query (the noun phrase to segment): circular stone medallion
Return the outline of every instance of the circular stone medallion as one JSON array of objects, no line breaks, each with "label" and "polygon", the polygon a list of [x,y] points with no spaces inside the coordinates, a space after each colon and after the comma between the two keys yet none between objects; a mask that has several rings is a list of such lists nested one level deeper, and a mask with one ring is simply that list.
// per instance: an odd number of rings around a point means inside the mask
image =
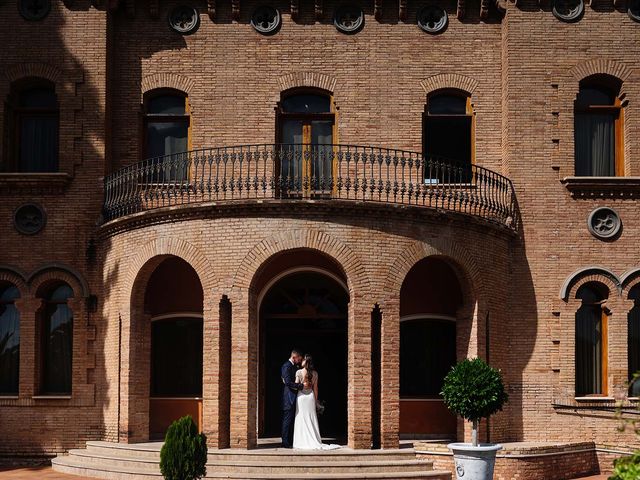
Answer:
[{"label": "circular stone medallion", "polygon": [[260,6],[254,11],[251,18],[251,24],[256,31],[264,35],[274,34],[281,26],[281,16],[279,10],[270,6]]},{"label": "circular stone medallion", "polygon": [[51,4],[50,0],[19,0],[18,5],[19,11],[22,17],[30,21],[35,21],[44,19],[49,13],[51,8]]},{"label": "circular stone medallion", "polygon": [[200,23],[200,17],[198,12],[195,8],[188,6],[178,6],[171,10],[168,19],[170,28],[183,35],[188,35],[194,33],[198,30]]},{"label": "circular stone medallion", "polygon": [[32,203],[24,204],[17,208],[14,214],[14,225],[17,231],[26,235],[33,235],[41,231],[44,227],[46,223],[46,216],[44,210],[39,205]]},{"label": "circular stone medallion", "polygon": [[584,12],[584,0],[554,0],[552,12],[559,20],[566,22],[574,22],[580,19]]},{"label": "circular stone medallion", "polygon": [[334,24],[338,31],[349,34],[356,33],[362,29],[364,25],[364,12],[360,7],[353,5],[346,5],[348,6],[343,6],[337,9],[334,16]]},{"label": "circular stone medallion", "polygon": [[597,238],[604,240],[610,239],[616,236],[620,231],[622,223],[620,218],[617,212],[611,208],[607,207],[599,207],[592,211],[588,218],[587,226],[590,232]]},{"label": "circular stone medallion", "polygon": [[448,22],[448,15],[444,9],[435,5],[430,5],[419,10],[417,16],[417,23],[420,28],[426,32],[433,34],[439,33],[446,29]]}]

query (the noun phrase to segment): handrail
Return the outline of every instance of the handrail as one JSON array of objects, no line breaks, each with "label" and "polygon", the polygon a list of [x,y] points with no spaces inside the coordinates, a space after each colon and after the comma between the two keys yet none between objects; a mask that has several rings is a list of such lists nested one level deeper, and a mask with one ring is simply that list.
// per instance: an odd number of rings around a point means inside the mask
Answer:
[{"label": "handrail", "polygon": [[194,204],[222,200],[275,199],[290,200],[303,199],[348,200],[412,205],[464,213],[505,225],[514,231],[518,229],[519,220],[513,185],[507,177],[478,165],[465,165],[446,159],[403,150],[351,145],[257,144],[203,149],[152,158],[124,167],[105,178],[104,218],[110,220],[130,214],[171,205]]}]

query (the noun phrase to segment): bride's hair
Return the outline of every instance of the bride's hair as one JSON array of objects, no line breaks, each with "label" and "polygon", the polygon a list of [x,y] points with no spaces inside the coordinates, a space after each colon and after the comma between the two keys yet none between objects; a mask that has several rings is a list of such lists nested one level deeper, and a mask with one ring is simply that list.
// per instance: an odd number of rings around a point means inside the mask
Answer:
[{"label": "bride's hair", "polygon": [[310,385],[313,381],[313,372],[315,371],[315,367],[314,365],[312,356],[308,354],[306,354],[304,358],[305,365],[304,367],[306,370],[306,377],[305,379]]}]

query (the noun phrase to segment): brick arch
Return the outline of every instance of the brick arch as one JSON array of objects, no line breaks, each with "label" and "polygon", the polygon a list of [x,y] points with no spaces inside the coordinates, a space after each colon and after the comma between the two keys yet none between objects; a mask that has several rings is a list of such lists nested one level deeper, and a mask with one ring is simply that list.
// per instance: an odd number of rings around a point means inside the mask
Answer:
[{"label": "brick arch", "polygon": [[625,299],[630,289],[632,288],[640,282],[640,266],[629,270],[620,276],[620,283],[621,293]]},{"label": "brick arch", "polygon": [[474,92],[478,85],[478,81],[476,79],[459,74],[451,73],[446,73],[442,74],[438,74],[428,77],[420,82],[423,89],[428,94],[441,89],[457,89],[465,92],[470,95]]},{"label": "brick arch", "polygon": [[632,72],[627,66],[614,60],[604,59],[594,59],[578,64],[571,69],[571,73],[575,79],[579,81],[592,75],[599,74],[606,74],[617,78],[624,82],[629,78]]},{"label": "brick arch", "polygon": [[58,68],[52,65],[43,63],[22,63],[13,65],[6,69],[4,73],[7,80],[10,83],[23,78],[34,77],[43,78],[50,81],[55,84],[59,83],[62,76],[62,71]]},{"label": "brick arch", "polygon": [[303,87],[312,87],[322,89],[333,93],[337,83],[337,79],[323,73],[313,72],[294,72],[283,76],[278,79],[278,84],[281,92],[292,88]]},{"label": "brick arch", "polygon": [[215,273],[209,261],[201,251],[191,244],[181,239],[175,238],[161,238],[149,242],[141,247],[138,253],[129,263],[129,268],[123,280],[124,290],[127,304],[131,299],[135,284],[141,273],[153,258],[159,258],[169,256],[169,255],[179,257],[190,265],[196,272],[202,285],[203,291],[206,299],[207,292],[215,287]]},{"label": "brick arch", "polygon": [[28,286],[26,276],[20,269],[7,265],[0,264],[0,281],[5,281],[10,283],[16,286],[20,293],[21,298],[24,298],[28,290]]},{"label": "brick arch", "polygon": [[143,77],[141,83],[141,103],[145,93],[153,90],[163,88],[170,88],[181,91],[189,95],[192,93],[195,87],[195,81],[190,78],[173,73],[157,73]]},{"label": "brick arch", "polygon": [[27,280],[32,292],[36,293],[43,286],[48,283],[61,281],[67,283],[72,289],[74,293],[74,298],[86,298],[90,295],[88,284],[79,272],[71,268],[61,264],[51,264],[40,267],[31,273]]},{"label": "brick arch", "polygon": [[466,249],[456,243],[444,245],[437,243],[429,243],[416,241],[410,248],[403,251],[394,261],[385,282],[385,292],[399,295],[404,280],[411,269],[420,261],[431,256],[443,257],[453,262],[453,266],[458,276],[463,290],[470,289],[473,296],[479,298],[484,289],[480,271],[475,261]]},{"label": "brick arch", "polygon": [[609,290],[609,298],[616,293],[620,292],[621,282],[617,275],[610,270],[603,267],[595,266],[589,266],[578,270],[569,275],[562,285],[559,296],[562,300],[567,301],[571,298],[574,298],[577,291],[582,285],[591,282],[596,282],[605,285]]},{"label": "brick arch", "polygon": [[347,283],[351,296],[355,291],[360,292],[369,291],[369,280],[365,273],[359,258],[353,250],[344,243],[321,231],[301,229],[280,233],[265,239],[255,246],[243,259],[234,277],[233,287],[249,289],[256,275],[269,258],[276,254],[289,250],[304,248],[318,251],[330,257],[338,263],[344,271],[347,279]]}]

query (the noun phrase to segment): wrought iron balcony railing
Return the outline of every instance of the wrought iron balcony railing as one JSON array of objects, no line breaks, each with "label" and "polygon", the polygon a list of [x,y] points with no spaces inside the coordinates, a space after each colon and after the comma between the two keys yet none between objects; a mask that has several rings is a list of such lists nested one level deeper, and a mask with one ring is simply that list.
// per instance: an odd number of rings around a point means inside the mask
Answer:
[{"label": "wrought iron balcony railing", "polygon": [[514,230],[518,228],[518,217],[513,186],[508,178],[485,168],[474,165],[462,165],[443,158],[425,157],[420,153],[365,146],[333,145],[276,144],[272,145],[251,145],[203,149],[149,159],[122,169],[106,177],[104,213],[107,220],[134,213],[167,206],[227,200],[270,199],[294,200],[299,199],[348,200],[363,202],[379,202],[408,205],[465,213],[505,225]]}]

